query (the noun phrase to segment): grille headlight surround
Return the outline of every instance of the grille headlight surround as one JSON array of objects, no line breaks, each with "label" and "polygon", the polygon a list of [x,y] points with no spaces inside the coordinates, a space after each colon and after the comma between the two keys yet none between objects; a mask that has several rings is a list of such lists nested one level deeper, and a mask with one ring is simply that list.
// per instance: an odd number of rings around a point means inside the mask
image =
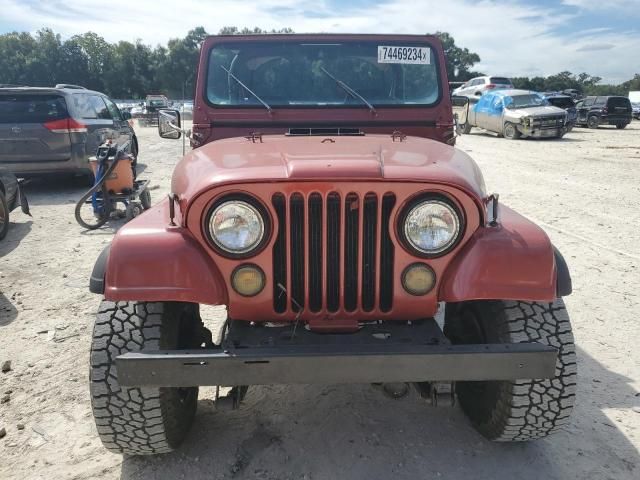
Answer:
[{"label": "grille headlight surround", "polygon": [[207,215],[205,229],[208,237],[212,244],[222,255],[233,258],[245,258],[253,256],[260,251],[268,239],[270,224],[266,209],[253,197],[242,195],[225,196],[214,204]]},{"label": "grille headlight surround", "polygon": [[464,219],[455,205],[444,196],[436,195],[420,196],[405,207],[399,221],[398,230],[405,247],[412,253],[420,257],[431,258],[443,255],[455,247],[462,235],[464,228]]}]

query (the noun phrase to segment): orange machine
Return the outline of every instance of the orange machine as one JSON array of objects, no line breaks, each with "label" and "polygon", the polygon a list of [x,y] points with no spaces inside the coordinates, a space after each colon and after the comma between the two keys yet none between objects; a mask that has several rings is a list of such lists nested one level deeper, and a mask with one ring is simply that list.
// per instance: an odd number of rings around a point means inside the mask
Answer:
[{"label": "orange machine", "polygon": [[[133,157],[130,155],[126,155],[126,158],[121,158],[113,170],[108,176],[106,180],[106,187],[109,192],[118,193],[126,193],[132,191],[134,186],[134,176],[132,167]],[[98,168],[98,159],[94,156],[89,158],[90,166],[95,176]],[[102,171],[108,171],[114,160],[111,158],[106,161],[105,167]]]}]

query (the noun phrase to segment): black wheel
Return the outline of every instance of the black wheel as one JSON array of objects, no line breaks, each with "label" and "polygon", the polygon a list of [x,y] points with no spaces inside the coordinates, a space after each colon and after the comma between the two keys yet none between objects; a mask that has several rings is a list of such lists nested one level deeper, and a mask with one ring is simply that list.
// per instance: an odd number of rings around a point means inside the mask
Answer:
[{"label": "black wheel", "polygon": [[457,382],[456,389],[460,405],[477,430],[491,441],[526,441],[544,437],[555,432],[568,423],[574,403],[577,377],[575,347],[569,318],[562,298],[550,303],[499,301],[478,301],[447,305],[445,331],[454,344],[537,342],[555,347],[559,349],[556,367],[556,376],[551,379],[526,379],[510,381]]},{"label": "black wheel", "polygon": [[148,210],[152,206],[151,201],[151,195],[149,190],[145,189],[139,196],[140,202],[144,210]]},{"label": "black wheel", "polygon": [[139,215],[144,211],[143,204],[139,202],[131,202],[127,205],[125,213],[126,218],[127,222],[133,219]]},{"label": "black wheel", "polygon": [[196,304],[161,302],[115,302],[103,301],[100,306],[95,324],[91,349],[90,393],[93,412],[99,435],[105,447],[112,452],[134,455],[144,455],[170,452],[180,445],[190,428],[197,408],[198,388],[155,388],[151,387],[135,388],[119,386],[115,358],[127,352],[143,350],[194,348],[199,346],[196,333],[200,322]]},{"label": "black wheel", "polygon": [[93,186],[95,182],[95,177],[93,173],[86,173],[82,174],[74,175],[72,179],[74,186],[83,187],[87,188]]},{"label": "black wheel", "polygon": [[5,195],[1,190],[0,192],[0,240],[4,239],[8,231],[9,225],[9,210]]},{"label": "black wheel", "polygon": [[588,128],[597,129],[599,126],[599,118],[595,115],[590,115],[587,120],[587,124]]},{"label": "black wheel", "polygon": [[617,123],[616,126],[617,129],[623,129],[628,125],[625,123]]},{"label": "black wheel", "polygon": [[504,138],[511,140],[515,140],[520,138],[521,137],[521,133],[520,133],[514,123],[509,122],[505,122],[503,129],[503,134]]}]

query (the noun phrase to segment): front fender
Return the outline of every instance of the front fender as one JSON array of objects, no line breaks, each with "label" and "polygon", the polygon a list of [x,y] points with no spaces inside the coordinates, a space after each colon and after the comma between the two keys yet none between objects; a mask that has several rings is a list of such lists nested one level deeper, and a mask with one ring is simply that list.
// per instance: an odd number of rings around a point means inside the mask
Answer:
[{"label": "front fender", "polygon": [[470,300],[487,300],[491,299],[537,301],[551,302],[558,297],[571,294],[571,279],[566,264],[559,251],[554,248],[545,232],[541,228],[507,207],[501,205],[500,214],[500,223],[495,227],[480,228],[458,254],[448,267],[440,291],[439,299],[446,302],[458,302]]},{"label": "front fender", "polygon": [[165,200],[122,227],[115,236],[110,247],[104,251],[98,259],[91,280],[91,291],[104,294],[105,299],[113,301],[180,301],[215,305],[227,303],[227,289],[219,270],[208,254],[186,228],[169,226],[169,201]]}]

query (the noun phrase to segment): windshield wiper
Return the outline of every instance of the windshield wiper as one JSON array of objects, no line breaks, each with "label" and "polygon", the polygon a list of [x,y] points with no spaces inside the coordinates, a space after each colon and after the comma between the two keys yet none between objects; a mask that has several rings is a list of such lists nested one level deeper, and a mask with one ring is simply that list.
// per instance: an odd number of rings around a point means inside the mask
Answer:
[{"label": "windshield wiper", "polygon": [[377,112],[373,105],[365,98],[344,82],[340,80],[334,76],[323,67],[320,67],[320,70],[332,79],[344,90],[353,97],[361,100],[369,109],[374,116]]},{"label": "windshield wiper", "polygon": [[267,110],[270,115],[273,114],[272,108],[259,96],[254,92],[239,79],[229,70],[221,65],[219,66],[232,78],[248,92],[262,104]]}]

